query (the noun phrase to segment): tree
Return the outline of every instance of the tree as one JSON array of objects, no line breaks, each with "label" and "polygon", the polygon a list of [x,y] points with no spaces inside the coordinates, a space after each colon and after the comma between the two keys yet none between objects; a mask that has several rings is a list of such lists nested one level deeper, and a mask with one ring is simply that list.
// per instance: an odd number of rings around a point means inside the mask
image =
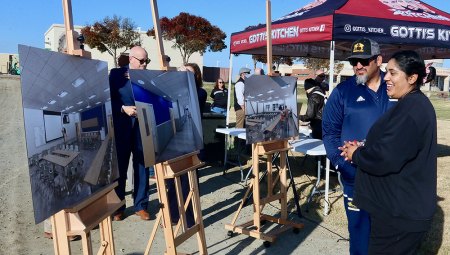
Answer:
[{"label": "tree", "polygon": [[[108,52],[114,59],[115,67],[117,67],[117,60],[119,55],[132,47],[136,45],[140,45],[141,41],[139,32],[135,31],[136,28],[134,23],[128,18],[121,19],[123,18],[115,15],[111,18],[107,16],[103,21],[96,22],[92,25],[86,25],[81,31],[85,38],[85,43],[91,48],[96,48],[101,52]],[[118,54],[119,49],[123,49],[123,51]]]},{"label": "tree", "polygon": [[[166,40],[174,40],[175,43],[173,48],[178,48],[182,57],[184,64],[188,63],[190,56],[194,53],[199,51],[201,55],[206,52],[206,50],[213,52],[221,51],[227,47],[224,42],[226,35],[221,29],[213,25],[207,20],[205,18],[189,14],[189,13],[182,12],[177,16],[176,16],[171,19],[164,17],[160,19],[160,25],[162,38]],[[155,31],[153,27],[152,29],[148,30],[147,35],[155,37]]]},{"label": "tree", "polygon": [[[326,71],[329,71],[330,62],[329,59],[307,58],[309,57],[299,57],[298,60],[302,62],[305,66],[307,68],[313,70],[313,72],[318,71],[316,70],[322,69]],[[344,64],[340,61],[335,61],[334,66],[334,72],[335,74],[339,74],[342,70],[344,66]]]}]

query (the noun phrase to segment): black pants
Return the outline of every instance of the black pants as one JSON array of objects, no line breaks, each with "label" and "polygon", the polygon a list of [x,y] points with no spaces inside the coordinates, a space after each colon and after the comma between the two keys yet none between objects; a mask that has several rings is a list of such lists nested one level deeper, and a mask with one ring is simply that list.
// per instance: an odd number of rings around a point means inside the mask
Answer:
[{"label": "black pants", "polygon": [[310,126],[312,131],[311,136],[312,138],[317,139],[322,139],[322,120],[314,119],[310,121]]},{"label": "black pants", "polygon": [[368,254],[373,255],[377,254],[408,255],[412,255],[417,253],[417,251],[426,232],[425,231],[419,232],[409,232],[401,230],[393,226],[388,222],[382,219],[375,217],[371,214],[371,230],[369,244],[369,249]]}]

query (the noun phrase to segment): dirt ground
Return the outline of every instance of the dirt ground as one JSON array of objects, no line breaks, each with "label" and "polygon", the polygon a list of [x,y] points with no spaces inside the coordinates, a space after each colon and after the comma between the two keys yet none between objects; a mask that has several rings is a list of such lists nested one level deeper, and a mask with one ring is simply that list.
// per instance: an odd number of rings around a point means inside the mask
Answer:
[{"label": "dirt ground", "polygon": [[[315,180],[314,159],[303,160],[302,155],[290,155],[291,167],[296,183],[296,191],[300,194],[303,217],[299,218],[296,213],[292,197],[292,190],[289,190],[289,216],[293,221],[305,223],[305,227],[298,235],[291,232],[283,233],[270,248],[264,248],[262,241],[242,235],[228,237],[223,225],[230,222],[245,191],[245,186],[240,181],[240,174],[238,168],[231,168],[226,175],[222,175],[223,167],[217,162],[209,164],[200,171],[200,181],[201,203],[206,235],[208,254],[348,254],[348,248],[346,224],[342,202],[342,192],[331,193],[331,213],[327,216],[322,215],[323,198],[317,197],[308,207],[304,201]],[[34,225],[34,221],[24,137],[20,90],[20,81],[16,78],[0,77],[0,106],[2,110],[0,126],[0,254],[53,254],[53,245],[51,240],[43,238],[43,224]],[[435,217],[435,223],[424,246],[422,254],[450,254],[449,216],[450,204],[450,175],[448,166],[450,162],[450,121],[438,121],[438,140],[439,144],[438,171],[438,183],[439,207]],[[116,254],[143,254],[154,222],[157,202],[155,185],[152,184],[149,211],[153,216],[153,220],[144,222],[132,215],[131,208],[127,209],[128,217],[122,222],[113,222],[114,241]],[[165,244],[161,228],[157,234],[157,239],[151,254],[163,254]],[[193,253],[197,252],[197,243],[195,239],[187,241],[179,250]],[[91,235],[95,254],[99,246],[98,231],[94,230]],[[80,241],[71,242],[72,254],[82,254]],[[279,203],[275,202],[267,206],[265,210],[275,213],[279,208]],[[244,209],[243,220],[248,220],[251,214],[251,206]],[[336,187],[336,178],[332,174],[331,187]],[[131,195],[127,195],[127,204],[131,204]]]}]

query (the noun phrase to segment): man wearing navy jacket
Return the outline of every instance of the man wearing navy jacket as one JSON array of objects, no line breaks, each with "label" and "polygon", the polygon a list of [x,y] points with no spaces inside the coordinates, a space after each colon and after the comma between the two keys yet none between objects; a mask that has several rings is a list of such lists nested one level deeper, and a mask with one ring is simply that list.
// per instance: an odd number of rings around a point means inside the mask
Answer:
[{"label": "man wearing navy jacket", "polygon": [[[145,168],[143,150],[134,98],[131,85],[129,78],[128,69],[139,69],[144,70],[150,61],[146,51],[141,46],[135,46],[130,50],[128,67],[116,68],[111,70],[109,79],[111,91],[111,98],[113,119],[114,123],[119,173],[118,185],[115,190],[118,196],[122,201],[125,197],[125,190],[128,166],[131,153],[133,154],[134,183],[133,194],[135,214],[139,216],[143,220],[151,220],[147,210],[149,194],[149,168]],[[113,220],[119,221],[123,219],[126,206],[124,205],[113,215]]]},{"label": "man wearing navy jacket", "polygon": [[348,59],[353,68],[355,75],[337,86],[332,92],[325,106],[322,118],[323,136],[323,141],[327,152],[327,156],[335,167],[341,173],[344,192],[344,203],[348,221],[348,229],[350,237],[350,254],[367,254],[370,231],[370,219],[368,213],[358,208],[352,203],[356,166],[350,162],[344,160],[338,147],[342,146],[345,141],[363,141],[372,125],[392,104],[387,96],[385,80],[383,80],[384,74],[380,69],[382,59],[378,43],[368,38],[363,38],[354,42],[351,49],[351,55]]}]

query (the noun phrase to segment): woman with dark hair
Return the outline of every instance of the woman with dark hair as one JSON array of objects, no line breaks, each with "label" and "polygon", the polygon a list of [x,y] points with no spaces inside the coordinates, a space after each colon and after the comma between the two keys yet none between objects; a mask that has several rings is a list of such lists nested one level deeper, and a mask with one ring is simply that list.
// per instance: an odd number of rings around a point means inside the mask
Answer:
[{"label": "woman with dark hair", "polygon": [[[186,70],[193,73],[196,85],[198,99],[201,117],[203,112],[206,101],[207,96],[207,92],[202,88],[203,84],[202,74],[198,65],[194,63],[189,63],[179,70]],[[177,224],[180,218],[179,207],[183,207],[183,205],[179,205],[178,202],[174,179],[166,179],[166,186],[169,199],[169,208],[171,216],[171,220],[172,224]],[[182,194],[184,201],[186,201],[190,190],[189,178],[187,173],[181,175],[181,184]],[[189,228],[195,224],[195,219],[191,203],[186,210],[186,223]],[[201,159],[203,148],[200,152],[199,157]],[[197,171],[197,179],[199,177]]]},{"label": "woman with dark hair", "polygon": [[203,83],[202,74],[200,69],[198,65],[194,63],[187,63],[185,66],[186,70],[193,72],[196,85],[198,99],[201,116],[204,112],[204,108],[206,103],[207,96],[207,92],[201,87],[203,87]]},{"label": "woman with dark hair", "polygon": [[387,65],[384,79],[387,84],[387,95],[394,99],[398,99],[398,103],[389,110],[373,125],[368,134],[365,143],[347,142],[340,149],[347,160],[353,161],[358,167],[355,180],[355,191],[353,203],[358,207],[369,212],[371,219],[371,231],[369,245],[369,254],[415,254],[426,232],[430,227],[432,218],[436,208],[437,157],[436,153],[437,141],[436,116],[430,100],[419,90],[426,75],[424,62],[415,51],[401,51],[393,55]]},{"label": "woman with dark hair", "polygon": [[215,86],[212,91],[210,95],[210,97],[214,99],[211,110],[213,112],[222,114],[226,116],[227,112],[227,107],[228,91],[225,87],[225,83],[222,78],[218,78],[215,83]]}]

